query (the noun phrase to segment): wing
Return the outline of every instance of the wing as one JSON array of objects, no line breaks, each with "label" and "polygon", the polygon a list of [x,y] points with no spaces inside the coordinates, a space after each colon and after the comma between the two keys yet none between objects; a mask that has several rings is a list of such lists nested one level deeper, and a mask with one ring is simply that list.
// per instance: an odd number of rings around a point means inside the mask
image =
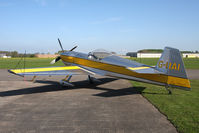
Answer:
[{"label": "wing", "polygon": [[21,76],[30,75],[28,76],[45,75],[91,75],[94,73],[90,73],[90,72],[83,69],[77,66],[66,66],[62,67],[48,67],[38,68],[34,68],[18,69],[13,69],[7,70],[11,73]]}]

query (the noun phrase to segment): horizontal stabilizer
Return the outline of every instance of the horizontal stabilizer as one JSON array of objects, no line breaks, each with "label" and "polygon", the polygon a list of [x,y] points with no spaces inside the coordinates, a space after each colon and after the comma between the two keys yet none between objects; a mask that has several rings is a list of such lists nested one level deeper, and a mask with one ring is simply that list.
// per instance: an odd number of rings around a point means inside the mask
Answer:
[{"label": "horizontal stabilizer", "polygon": [[157,70],[152,67],[144,66],[140,67],[128,67],[126,68],[137,73],[148,74],[162,74],[164,73]]}]

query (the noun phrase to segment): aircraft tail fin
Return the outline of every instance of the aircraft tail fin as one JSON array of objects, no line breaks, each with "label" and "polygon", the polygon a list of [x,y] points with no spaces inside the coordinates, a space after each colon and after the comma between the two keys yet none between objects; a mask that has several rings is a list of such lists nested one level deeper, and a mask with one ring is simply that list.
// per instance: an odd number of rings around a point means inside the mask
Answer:
[{"label": "aircraft tail fin", "polygon": [[[156,66],[156,70],[157,70],[166,74],[167,76],[168,74],[167,84],[170,86],[184,88],[190,90],[190,84],[188,79],[187,76],[184,65],[181,55],[180,51],[177,49],[169,47],[165,47],[163,52]],[[181,80],[182,79],[184,80]]]}]

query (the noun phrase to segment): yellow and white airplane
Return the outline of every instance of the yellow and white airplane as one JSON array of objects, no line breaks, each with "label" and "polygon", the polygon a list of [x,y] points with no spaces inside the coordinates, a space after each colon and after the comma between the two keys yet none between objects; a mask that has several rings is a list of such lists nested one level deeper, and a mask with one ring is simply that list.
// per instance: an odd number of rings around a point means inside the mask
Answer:
[{"label": "yellow and white airplane", "polygon": [[171,92],[168,88],[170,87],[179,88],[187,90],[191,89],[190,83],[186,73],[183,61],[179,50],[174,48],[165,47],[163,52],[156,66],[151,66],[139,63],[131,60],[125,59],[109,53],[103,51],[97,51],[91,52],[87,54],[72,51],[78,46],[76,46],[69,51],[65,52],[63,48],[59,39],[57,39],[63,52],[55,59],[50,63],[53,64],[61,59],[66,66],[64,67],[54,67],[38,68],[16,69],[11,69],[7,71],[22,76],[31,75],[29,76],[46,75],[66,75],[65,81],[61,79],[60,84],[69,86],[73,86],[73,84],[69,82],[73,74],[74,75],[87,75],[91,84],[95,80],[94,75],[96,74],[100,75],[126,79],[158,85],[163,86],[171,93]]}]

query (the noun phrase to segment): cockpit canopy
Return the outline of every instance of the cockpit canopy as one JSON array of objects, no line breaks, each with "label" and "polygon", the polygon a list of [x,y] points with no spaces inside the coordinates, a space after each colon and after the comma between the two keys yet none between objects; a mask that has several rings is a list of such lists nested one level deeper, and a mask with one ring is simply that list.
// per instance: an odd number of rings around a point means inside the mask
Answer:
[{"label": "cockpit canopy", "polygon": [[91,52],[89,52],[88,57],[89,59],[100,60],[104,58],[112,55],[112,53],[107,51],[103,49],[97,49]]}]

